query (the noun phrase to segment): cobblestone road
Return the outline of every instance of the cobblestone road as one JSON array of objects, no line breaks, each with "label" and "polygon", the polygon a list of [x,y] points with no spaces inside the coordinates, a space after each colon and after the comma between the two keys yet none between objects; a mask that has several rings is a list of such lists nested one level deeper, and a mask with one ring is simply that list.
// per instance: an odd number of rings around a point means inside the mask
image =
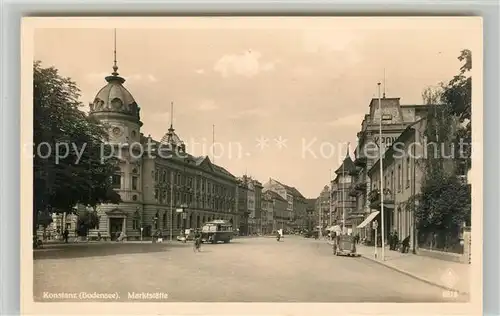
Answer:
[{"label": "cobblestone road", "polygon": [[94,301],[110,301],[96,298],[95,294],[116,293],[119,301],[129,301],[129,294],[135,293],[138,299],[147,292],[158,297],[144,300],[151,301],[196,302],[447,302],[467,301],[468,297],[443,298],[443,290],[394,271],[363,258],[335,257],[324,242],[298,237],[288,237],[279,243],[273,238],[243,238],[234,240],[229,244],[203,245],[201,253],[194,253],[191,244],[145,244],[135,243],[113,244],[109,243],[97,244],[53,245],[34,252],[34,296],[36,301],[81,301],[74,297],[59,300],[58,295],[85,293],[90,294],[86,299]]}]

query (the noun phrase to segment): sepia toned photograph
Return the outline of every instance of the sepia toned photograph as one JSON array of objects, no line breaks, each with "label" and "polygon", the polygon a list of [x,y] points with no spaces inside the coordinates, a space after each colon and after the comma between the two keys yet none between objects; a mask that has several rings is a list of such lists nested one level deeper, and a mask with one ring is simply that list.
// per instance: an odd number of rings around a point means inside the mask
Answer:
[{"label": "sepia toned photograph", "polygon": [[482,71],[482,26],[480,18],[314,17],[170,17],[139,24],[120,19],[113,23],[101,18],[71,25],[71,19],[50,25],[51,18],[41,19],[22,40],[31,55],[22,65],[32,84],[21,109],[27,113],[24,150],[29,155],[23,183],[32,194],[22,198],[32,213],[24,214],[31,224],[25,231],[29,250],[32,293],[24,294],[37,303],[121,302],[178,303],[439,303],[470,304],[482,281],[482,201],[480,185],[482,181]]}]

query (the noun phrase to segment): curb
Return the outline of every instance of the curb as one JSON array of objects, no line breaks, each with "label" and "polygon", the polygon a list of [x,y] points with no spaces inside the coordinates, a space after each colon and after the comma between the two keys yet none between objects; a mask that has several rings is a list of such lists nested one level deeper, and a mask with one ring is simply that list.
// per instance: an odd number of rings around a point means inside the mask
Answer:
[{"label": "curb", "polygon": [[451,288],[429,280],[425,278],[421,277],[409,272],[404,270],[387,264],[381,261],[362,255],[360,256],[365,259],[376,263],[380,265],[408,276],[428,284],[431,285],[439,287],[448,291],[450,291],[455,292],[462,295],[470,295],[470,293],[457,290],[458,289]]}]

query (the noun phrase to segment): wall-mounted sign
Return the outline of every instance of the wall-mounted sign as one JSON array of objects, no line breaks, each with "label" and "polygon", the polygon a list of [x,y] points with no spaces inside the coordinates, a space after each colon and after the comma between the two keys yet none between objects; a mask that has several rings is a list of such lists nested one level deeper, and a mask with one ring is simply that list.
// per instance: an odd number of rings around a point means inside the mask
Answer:
[{"label": "wall-mounted sign", "polygon": [[382,136],[382,138],[381,138],[378,136],[374,136],[373,140],[377,145],[379,144],[379,140],[381,139],[381,143],[385,146],[389,146],[393,144],[396,140],[399,137],[397,136]]}]

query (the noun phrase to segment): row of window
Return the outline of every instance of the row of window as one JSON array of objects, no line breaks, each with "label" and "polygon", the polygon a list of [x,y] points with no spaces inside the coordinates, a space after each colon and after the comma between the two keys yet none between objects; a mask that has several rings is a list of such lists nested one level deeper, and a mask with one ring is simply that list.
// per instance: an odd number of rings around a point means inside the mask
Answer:
[{"label": "row of window", "polygon": [[[121,189],[122,187],[122,177],[121,170],[118,166],[115,170],[115,174],[111,176],[111,180],[112,186],[115,189]],[[131,190],[138,190],[139,184],[139,176],[137,171],[138,170],[134,168],[132,171],[131,181],[130,186]]]},{"label": "row of window", "polygon": [[[390,176],[386,175],[384,177],[384,187],[390,190],[393,194],[397,189],[397,192],[401,192],[403,189],[403,184],[405,184],[405,187],[408,188],[410,187],[411,177],[412,177],[411,168],[411,161],[409,156],[406,159],[397,164],[396,168],[396,175],[393,169],[392,171],[391,169]],[[376,189],[378,187],[377,183],[373,183],[373,189]]]},{"label": "row of window", "polygon": [[176,191],[172,194],[170,190],[162,190],[157,188],[154,193],[154,197],[156,201],[160,204],[180,206],[182,204],[186,204],[191,207],[209,209],[221,211],[225,212],[233,209],[234,200],[228,197],[219,197],[219,198],[207,196],[204,197],[199,195],[195,198],[193,193],[191,193]]},{"label": "row of window", "polygon": [[234,197],[234,193],[233,190],[228,189],[228,187],[211,182],[206,178],[199,176],[194,177],[187,175],[183,175],[183,173],[157,168],[154,172],[153,176],[156,183],[160,183],[164,184],[171,183],[178,185],[184,185],[190,188],[200,190],[203,192],[210,193],[218,195]]}]

